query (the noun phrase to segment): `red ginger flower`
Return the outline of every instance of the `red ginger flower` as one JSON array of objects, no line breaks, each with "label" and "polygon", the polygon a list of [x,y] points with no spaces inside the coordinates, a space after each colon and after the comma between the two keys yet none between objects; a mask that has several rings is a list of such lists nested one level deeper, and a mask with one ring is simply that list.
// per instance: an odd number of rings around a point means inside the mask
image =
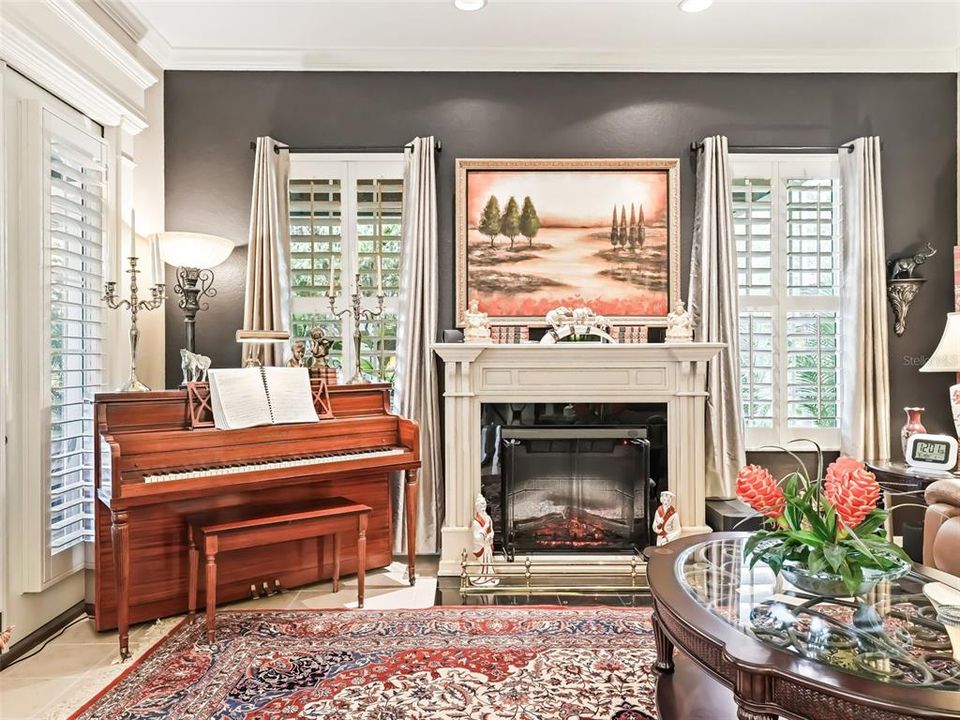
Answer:
[{"label": "red ginger flower", "polygon": [[824,480],[824,495],[848,528],[856,528],[877,506],[881,490],[874,474],[867,470],[863,463],[851,457],[842,456],[827,468]]},{"label": "red ginger flower", "polygon": [[778,518],[783,514],[786,502],[783,492],[777,482],[768,470],[756,465],[748,465],[741,469],[737,476],[736,491],[738,497],[756,511],[770,518]]}]

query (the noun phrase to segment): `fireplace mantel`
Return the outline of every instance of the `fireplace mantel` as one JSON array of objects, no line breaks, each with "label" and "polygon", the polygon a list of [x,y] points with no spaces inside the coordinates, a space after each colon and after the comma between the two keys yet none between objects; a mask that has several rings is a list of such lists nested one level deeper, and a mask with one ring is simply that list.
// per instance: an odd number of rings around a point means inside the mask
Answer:
[{"label": "fireplace mantel", "polygon": [[704,415],[707,364],[725,347],[724,343],[691,343],[673,344],[600,344],[588,343],[479,345],[462,343],[439,343],[432,348],[445,363],[445,410],[444,433],[445,465],[445,521],[442,529],[440,575],[460,575],[460,552],[472,546],[470,525],[475,498],[481,487],[480,462],[480,442],[481,404],[499,402],[624,402],[662,403],[667,407],[668,427],[667,473],[670,489],[677,494],[680,519],[685,534],[710,532],[705,523],[705,482]]}]

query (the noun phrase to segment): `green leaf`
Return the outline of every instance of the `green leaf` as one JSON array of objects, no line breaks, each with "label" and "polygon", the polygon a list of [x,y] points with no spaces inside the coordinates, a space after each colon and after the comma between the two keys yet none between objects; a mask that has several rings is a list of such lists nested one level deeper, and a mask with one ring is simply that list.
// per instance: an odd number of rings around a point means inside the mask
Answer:
[{"label": "green leaf", "polygon": [[859,564],[853,563],[849,563],[844,559],[838,570],[848,591],[852,594],[856,591],[863,580],[863,576],[862,569]]},{"label": "green leaf", "polygon": [[788,536],[800,543],[816,548],[822,548],[826,541],[820,536],[813,532],[806,530],[789,531]]},{"label": "green leaf", "polygon": [[796,472],[788,474],[784,479],[783,488],[784,493],[787,498],[794,498],[797,496],[798,476]]},{"label": "green leaf", "polygon": [[870,535],[876,532],[885,522],[887,518],[886,511],[879,509],[871,511],[871,512],[860,525],[854,529],[855,533],[862,538]]},{"label": "green leaf", "polygon": [[745,542],[743,551],[745,556],[749,556],[753,554],[756,548],[760,543],[768,538],[769,533],[763,530],[759,530],[752,534]]},{"label": "green leaf", "polygon": [[791,530],[800,530],[802,527],[803,509],[795,502],[788,502],[784,510],[784,517],[788,525]]},{"label": "green leaf", "polygon": [[803,513],[810,525],[813,531],[825,539],[832,539],[835,535],[830,533],[826,524],[815,508],[808,505],[802,508]]},{"label": "green leaf", "polygon": [[839,545],[831,543],[826,543],[822,549],[825,559],[834,573],[840,572],[840,568],[845,562],[846,551]]},{"label": "green leaf", "polygon": [[807,567],[811,573],[819,573],[825,571],[827,568],[827,562],[821,549],[814,549],[809,555],[807,559]]},{"label": "green leaf", "polygon": [[825,522],[827,537],[832,539],[836,539],[837,533],[837,516],[835,508],[828,502],[826,502],[827,508],[825,515]]},{"label": "green leaf", "polygon": [[877,536],[868,536],[870,537],[860,538],[861,542],[873,550],[874,556],[885,554],[895,556],[909,562],[913,562],[909,555],[899,546],[886,540],[887,539]]}]

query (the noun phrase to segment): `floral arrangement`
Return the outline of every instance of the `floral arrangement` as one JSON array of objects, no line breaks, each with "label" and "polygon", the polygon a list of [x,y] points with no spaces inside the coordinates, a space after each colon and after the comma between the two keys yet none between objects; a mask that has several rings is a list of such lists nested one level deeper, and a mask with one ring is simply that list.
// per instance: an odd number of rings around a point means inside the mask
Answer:
[{"label": "floral arrangement", "polygon": [[818,468],[818,477],[811,480],[801,462],[800,469],[777,481],[766,468],[755,465],[747,465],[738,474],[736,491],[739,498],[764,517],[764,528],[753,534],[745,544],[745,554],[751,557],[751,567],[761,559],[778,575],[785,566],[794,569],[800,568],[811,575],[826,574],[838,577],[851,594],[864,583],[864,572],[895,573],[909,567],[910,559],[901,548],[886,539],[884,529],[888,512],[877,505],[882,490],[878,481],[861,461],[842,455],[823,472],[822,456]]}]

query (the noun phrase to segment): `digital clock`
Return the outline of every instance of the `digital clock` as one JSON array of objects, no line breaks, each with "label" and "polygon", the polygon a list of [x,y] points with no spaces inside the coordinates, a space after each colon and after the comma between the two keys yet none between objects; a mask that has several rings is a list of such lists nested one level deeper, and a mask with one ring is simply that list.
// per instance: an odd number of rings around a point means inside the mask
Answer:
[{"label": "digital clock", "polygon": [[905,456],[906,463],[911,466],[928,470],[951,471],[956,467],[958,454],[958,440],[946,435],[938,435],[918,433],[913,435],[908,438]]}]

